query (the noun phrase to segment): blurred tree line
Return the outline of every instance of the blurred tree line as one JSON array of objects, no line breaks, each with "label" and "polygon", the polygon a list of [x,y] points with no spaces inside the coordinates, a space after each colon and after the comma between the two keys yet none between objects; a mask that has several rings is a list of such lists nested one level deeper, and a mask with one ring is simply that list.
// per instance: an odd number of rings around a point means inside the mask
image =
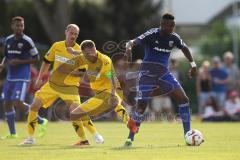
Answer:
[{"label": "blurred tree line", "polygon": [[[5,37],[12,33],[10,26],[11,26],[11,18],[18,15],[25,17],[25,33],[29,35],[37,43],[49,46],[55,41],[64,40],[64,31],[67,24],[71,23],[75,23],[80,26],[80,34],[78,40],[79,44],[83,39],[91,39],[96,42],[97,48],[102,51],[104,44],[109,41],[114,41],[108,46],[108,51],[111,52],[111,47],[114,52],[120,51],[115,49],[121,41],[133,38],[150,28],[159,26],[160,11],[162,5],[162,1],[142,0],[133,0],[129,1],[113,0],[96,0],[98,1],[90,0],[0,0],[0,15],[1,19],[0,32],[0,37]],[[137,59],[138,58],[142,57],[143,50],[136,49],[141,54],[135,54]],[[114,54],[112,53],[106,53],[109,54]]]},{"label": "blurred tree line", "polygon": [[[233,51],[233,40],[232,35],[233,30],[231,30],[229,29],[224,21],[217,21],[209,25],[207,34],[203,35],[200,40],[199,43],[200,52],[204,55],[204,59],[209,59],[215,55],[222,57],[225,52],[228,51]],[[238,42],[240,47],[240,35],[238,32],[238,37],[239,41]],[[233,34],[237,34],[237,31],[236,33]]]}]

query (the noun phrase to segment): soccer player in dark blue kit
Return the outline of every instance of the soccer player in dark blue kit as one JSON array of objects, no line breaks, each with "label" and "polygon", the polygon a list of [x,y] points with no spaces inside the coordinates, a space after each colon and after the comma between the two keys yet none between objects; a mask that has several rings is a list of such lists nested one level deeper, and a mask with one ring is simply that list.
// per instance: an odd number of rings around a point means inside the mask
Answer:
[{"label": "soccer player in dark blue kit", "polygon": [[[5,39],[4,59],[0,66],[0,73],[3,68],[6,64],[7,70],[7,77],[4,84],[3,89],[2,98],[4,101],[5,117],[6,117],[10,133],[1,139],[11,139],[19,137],[16,132],[15,125],[15,113],[14,106],[23,109],[27,109],[28,113],[28,105],[24,103],[25,97],[28,89],[28,85],[30,80],[30,64],[35,63],[39,60],[38,52],[32,39],[23,33],[24,27],[24,20],[21,16],[17,16],[12,18],[12,22],[11,26],[13,31],[13,34],[9,36]],[[41,136],[45,135],[47,120],[38,116],[38,121],[40,125],[39,135]]]},{"label": "soccer player in dark blue kit", "polygon": [[144,45],[145,49],[145,55],[141,64],[139,77],[138,84],[136,88],[138,92],[136,99],[137,99],[137,106],[135,112],[131,115],[131,119],[128,124],[130,131],[129,135],[125,143],[125,146],[131,146],[134,140],[135,133],[137,133],[141,123],[144,119],[144,112],[150,99],[155,96],[160,95],[168,95],[175,100],[179,107],[179,113],[182,119],[183,126],[184,132],[184,136],[190,129],[190,115],[189,100],[180,84],[179,83],[170,72],[168,68],[168,62],[171,51],[174,47],[180,48],[190,63],[191,67],[189,71],[189,78],[195,75],[197,71],[196,63],[195,63],[191,54],[186,44],[182,40],[179,35],[173,32],[175,25],[174,17],[171,13],[166,13],[162,16],[160,24],[160,28],[153,28],[144,33],[135,39],[130,41],[126,43],[126,55],[131,58],[131,51],[133,46],[140,45]]}]

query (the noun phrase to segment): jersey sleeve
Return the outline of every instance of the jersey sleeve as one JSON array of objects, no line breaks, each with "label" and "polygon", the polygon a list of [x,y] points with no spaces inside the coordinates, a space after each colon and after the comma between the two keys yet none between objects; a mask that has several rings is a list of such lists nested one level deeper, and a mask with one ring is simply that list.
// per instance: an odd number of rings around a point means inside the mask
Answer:
[{"label": "jersey sleeve", "polygon": [[114,67],[110,58],[109,57],[109,62],[106,66],[105,73],[104,73],[106,77],[110,79],[114,79],[115,83],[115,88],[121,89],[121,86],[117,78],[117,77]]},{"label": "jersey sleeve", "polygon": [[28,41],[29,45],[29,52],[31,55],[33,57],[37,55],[38,55],[38,51],[32,39],[30,37]]},{"label": "jersey sleeve", "polygon": [[174,33],[173,32],[174,38],[174,44],[177,48],[181,49],[185,47],[186,45],[178,34]]},{"label": "jersey sleeve", "polygon": [[105,74],[103,75],[108,78],[112,78],[114,75],[114,70],[112,62],[110,58],[109,59],[108,57],[106,62],[104,62],[103,66],[104,64],[104,69],[101,74]]},{"label": "jersey sleeve", "polygon": [[152,37],[155,35],[153,34],[157,32],[157,28],[152,28],[154,29],[151,29],[137,37],[135,40],[136,40],[136,44],[139,45],[143,44],[144,45],[150,42]]},{"label": "jersey sleeve", "polygon": [[50,62],[53,62],[55,58],[55,52],[56,44],[54,43],[48,51],[44,57],[44,59]]}]

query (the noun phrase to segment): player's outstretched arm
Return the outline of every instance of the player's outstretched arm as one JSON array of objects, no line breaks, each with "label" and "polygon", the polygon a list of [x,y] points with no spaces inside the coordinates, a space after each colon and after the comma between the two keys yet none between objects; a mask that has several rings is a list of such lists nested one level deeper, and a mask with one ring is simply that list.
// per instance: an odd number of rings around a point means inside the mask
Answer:
[{"label": "player's outstretched arm", "polygon": [[43,75],[47,73],[50,67],[51,63],[48,63],[44,61],[43,62],[40,69],[39,74],[36,80],[35,84],[35,88],[39,88],[42,84],[42,79]]},{"label": "player's outstretched arm", "polygon": [[84,69],[70,68],[69,67],[69,66],[65,64],[62,64],[62,65],[58,67],[58,71],[62,73],[76,77],[82,77],[85,73],[85,71],[81,71]]},{"label": "player's outstretched arm", "polygon": [[75,50],[71,47],[67,47],[67,51],[71,54],[76,55],[81,54],[81,50]]},{"label": "player's outstretched arm", "polygon": [[132,49],[135,45],[136,47],[136,43],[137,44],[135,39],[133,40],[131,40],[127,42],[125,47],[126,49],[125,53],[129,62],[133,61],[132,60]]},{"label": "player's outstretched arm", "polygon": [[6,58],[5,56],[2,60],[2,62],[0,64],[0,73],[1,73],[5,66],[5,62]]},{"label": "player's outstretched arm", "polygon": [[197,74],[197,67],[192,55],[188,47],[186,46],[185,45],[182,49],[182,51],[185,56],[189,61],[191,66],[191,69],[189,71],[189,78],[191,78]]}]

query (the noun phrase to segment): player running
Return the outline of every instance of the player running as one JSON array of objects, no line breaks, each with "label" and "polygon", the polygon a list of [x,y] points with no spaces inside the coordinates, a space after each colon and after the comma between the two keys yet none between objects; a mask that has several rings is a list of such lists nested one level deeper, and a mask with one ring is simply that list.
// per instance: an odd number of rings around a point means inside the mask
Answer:
[{"label": "player running", "polygon": [[68,51],[73,54],[78,54],[83,53],[76,58],[78,62],[77,66],[82,65],[86,66],[86,72],[80,72],[77,70],[73,71],[69,70],[65,70],[65,72],[70,72],[77,75],[82,76],[87,76],[90,83],[90,86],[93,91],[95,95],[91,98],[82,104],[79,105],[75,104],[71,104],[73,109],[71,113],[71,118],[74,119],[82,118],[84,115],[88,115],[94,118],[96,118],[100,116],[113,110],[117,113],[118,117],[121,118],[124,123],[128,122],[129,118],[128,114],[122,104],[121,106],[123,93],[119,83],[115,75],[115,74],[111,59],[107,56],[101,53],[97,50],[93,41],[89,40],[86,40],[81,43],[81,52],[79,49],[78,51],[68,47]]},{"label": "player running", "polygon": [[[74,57],[76,56],[67,52],[67,47],[72,47],[76,50],[80,49],[79,45],[75,42],[79,34],[79,27],[74,24],[69,24],[66,28],[65,33],[66,39],[65,41],[61,41],[54,43],[50,49],[44,57],[44,61],[41,67],[39,75],[36,81],[36,88],[41,84],[40,79],[41,81],[43,75],[49,70],[51,64],[53,63],[53,71],[48,82],[39,89],[36,93],[32,104],[31,105],[28,117],[28,137],[19,145],[24,145],[35,144],[34,132],[36,127],[37,119],[36,119],[38,112],[41,107],[48,108],[55,100],[59,98],[65,101],[66,105],[69,106],[73,104],[80,105],[80,98],[78,92],[78,86],[81,78],[75,76],[59,72],[58,68],[63,65],[67,67],[73,67],[76,63]],[[75,145],[79,146],[85,145],[89,145],[83,126],[85,126],[94,136],[95,141],[98,143],[103,143],[103,139],[101,135],[96,130],[88,116],[84,116],[84,120],[79,119],[73,120],[72,124],[76,132],[80,139]]]},{"label": "player running", "polygon": [[[153,96],[167,94],[175,100],[179,107],[179,112],[182,119],[183,126],[184,132],[184,136],[190,129],[190,118],[189,99],[186,95],[183,89],[179,83],[170,72],[168,68],[168,61],[170,54],[172,50],[175,46],[179,49],[181,49],[185,56],[190,62],[191,68],[189,71],[189,77],[191,78],[195,75],[197,70],[196,65],[190,52],[186,44],[182,40],[179,35],[172,31],[175,26],[174,15],[167,13],[162,16],[161,21],[160,28],[154,28],[149,30],[135,39],[130,41],[126,45],[126,53],[130,58],[132,47],[139,45],[144,45],[145,49],[145,55],[140,69],[139,82],[138,86],[136,86],[138,91],[137,102],[137,107],[135,111],[131,116],[130,125],[140,127],[141,122],[145,119],[143,115],[149,101]],[[125,143],[125,146],[131,146],[134,140],[134,136],[138,131],[138,129],[130,132],[128,137]]]},{"label": "player running", "polygon": [[[17,16],[12,18],[12,22],[11,26],[13,31],[13,34],[7,37],[5,41],[5,48],[4,52],[5,56],[0,66],[0,73],[6,64],[7,70],[7,77],[3,89],[2,98],[4,102],[5,115],[6,117],[9,130],[10,133],[1,139],[13,139],[18,137],[15,126],[15,113],[14,106],[19,108],[22,110],[26,110],[27,114],[29,109],[29,104],[24,103],[30,80],[30,64],[35,63],[39,60],[39,55],[34,43],[31,38],[23,33],[24,29],[24,17]],[[38,116],[37,118],[40,125],[39,130],[39,136],[41,137],[45,135],[47,120]]]}]

